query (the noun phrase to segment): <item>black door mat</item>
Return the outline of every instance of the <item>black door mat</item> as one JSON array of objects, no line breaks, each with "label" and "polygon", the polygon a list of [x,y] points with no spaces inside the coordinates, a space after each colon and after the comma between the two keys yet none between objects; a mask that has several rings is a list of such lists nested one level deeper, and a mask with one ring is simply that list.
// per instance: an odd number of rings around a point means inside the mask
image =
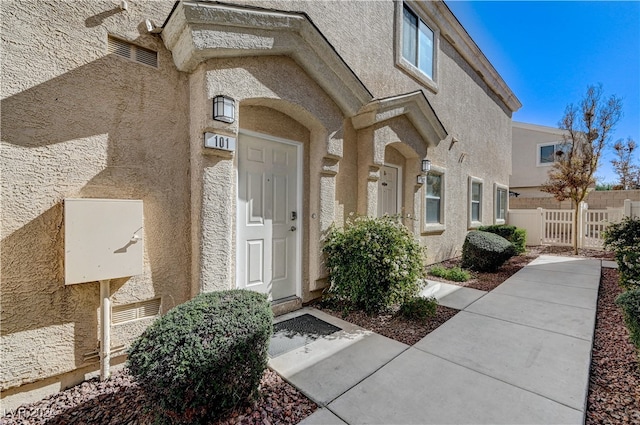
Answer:
[{"label": "black door mat", "polygon": [[305,314],[274,324],[274,333],[271,339],[269,349],[269,356],[273,358],[308,344],[323,336],[330,335],[341,330],[341,328],[328,323],[310,314]]}]

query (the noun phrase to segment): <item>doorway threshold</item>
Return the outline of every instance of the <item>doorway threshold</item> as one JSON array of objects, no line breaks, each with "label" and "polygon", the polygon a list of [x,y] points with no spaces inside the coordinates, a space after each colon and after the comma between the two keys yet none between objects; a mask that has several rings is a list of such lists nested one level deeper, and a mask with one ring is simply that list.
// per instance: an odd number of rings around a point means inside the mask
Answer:
[{"label": "doorway threshold", "polygon": [[272,301],[271,306],[274,316],[279,316],[302,308],[302,299],[296,296],[292,296]]}]

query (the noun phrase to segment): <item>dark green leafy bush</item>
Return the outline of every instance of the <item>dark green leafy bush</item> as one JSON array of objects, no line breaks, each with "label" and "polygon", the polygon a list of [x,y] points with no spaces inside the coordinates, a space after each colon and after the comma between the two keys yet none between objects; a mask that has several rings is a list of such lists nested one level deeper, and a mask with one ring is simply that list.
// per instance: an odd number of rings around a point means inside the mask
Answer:
[{"label": "dark green leafy bush", "polygon": [[436,314],[437,306],[437,300],[434,298],[413,297],[401,305],[399,311],[400,315],[410,320],[425,321]]},{"label": "dark green leafy bush", "polygon": [[329,295],[350,303],[355,307],[360,308],[371,314],[390,308],[393,304],[401,304],[417,295],[422,285],[424,274],[424,250],[409,230],[394,217],[385,216],[380,218],[362,217],[347,221],[343,230],[332,226],[323,249],[326,254],[326,262],[330,275]]},{"label": "dark green leafy bush", "polygon": [[467,281],[471,278],[471,274],[466,270],[459,267],[446,268],[442,266],[434,266],[429,269],[428,274],[434,276],[440,277],[450,281],[463,282]]},{"label": "dark green leafy bush", "polygon": [[620,275],[620,285],[626,289],[631,289],[640,288],[640,218],[636,217],[631,218],[627,217],[619,223],[613,223],[608,226],[604,236],[604,246],[614,252]]},{"label": "dark green leafy bush", "polygon": [[493,233],[498,235],[504,238],[513,244],[516,250],[516,253],[519,254],[526,252],[526,229],[518,228],[516,226],[508,225],[491,225],[489,226],[482,226],[478,228],[479,231],[483,231]]},{"label": "dark green leafy bush", "polygon": [[631,342],[635,345],[638,350],[640,350],[640,288],[627,291],[618,296],[615,302],[623,311],[626,325],[629,331]]},{"label": "dark green leafy bush", "polygon": [[507,260],[516,254],[516,250],[513,244],[500,236],[489,232],[475,231],[471,231],[467,235],[463,245],[462,260],[462,267],[485,272],[494,272]]},{"label": "dark green leafy bush", "polygon": [[259,382],[267,365],[267,352],[272,331],[273,316],[270,305],[265,295],[245,290],[230,290],[203,294],[174,308],[153,323],[132,345],[129,351],[128,367],[142,387],[150,394],[158,413],[157,421],[167,423],[206,423],[235,407],[241,405],[257,395]]}]

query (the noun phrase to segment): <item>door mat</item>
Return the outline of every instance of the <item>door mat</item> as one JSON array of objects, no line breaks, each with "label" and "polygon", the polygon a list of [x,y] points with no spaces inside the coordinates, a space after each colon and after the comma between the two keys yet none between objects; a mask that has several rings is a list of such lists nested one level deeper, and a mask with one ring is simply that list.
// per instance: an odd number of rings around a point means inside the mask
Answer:
[{"label": "door mat", "polygon": [[274,333],[271,339],[269,349],[269,356],[273,358],[308,344],[323,336],[330,335],[341,330],[341,328],[328,323],[310,314],[305,314],[274,324]]}]

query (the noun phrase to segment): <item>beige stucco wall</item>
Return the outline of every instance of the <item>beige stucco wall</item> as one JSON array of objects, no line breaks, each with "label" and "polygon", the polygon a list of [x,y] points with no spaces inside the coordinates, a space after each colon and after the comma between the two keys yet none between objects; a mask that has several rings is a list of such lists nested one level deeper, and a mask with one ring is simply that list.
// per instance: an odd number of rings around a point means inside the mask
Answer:
[{"label": "beige stucco wall", "polygon": [[[158,37],[142,33],[139,28],[145,17],[162,21],[171,10],[172,2],[129,2],[129,11],[120,11],[113,1],[70,2],[36,2],[4,1],[1,10],[2,32],[2,114],[1,181],[2,217],[1,226],[2,346],[0,380],[3,392],[3,407],[7,408],[7,389],[85,367],[97,369],[97,359],[84,359],[98,350],[98,282],[64,286],[64,249],[63,198],[72,197],[142,199],[144,203],[145,249],[143,275],[111,282],[113,306],[161,297],[164,312],[189,297],[188,284],[190,280],[189,211],[188,102],[187,79],[174,68],[171,57]],[[159,52],[158,70],[107,54],[108,32]],[[150,319],[113,327],[112,347],[126,344],[148,324]]]},{"label": "beige stucco wall", "polygon": [[553,164],[538,165],[538,150],[540,144],[557,143],[562,143],[563,139],[563,133],[560,129],[525,123],[514,122],[512,126],[512,162],[513,172],[510,178],[509,183],[511,190],[520,194],[524,197],[549,197],[552,195],[540,191],[540,186],[548,180],[548,173]]},{"label": "beige stucco wall", "polygon": [[[63,286],[63,199],[68,196],[143,199],[146,249],[143,276],[117,280],[110,284],[114,306],[161,296],[163,312],[198,293],[235,287],[236,155],[203,148],[203,132],[210,131],[237,137],[242,128],[304,143],[304,212],[302,301],[312,300],[326,283],[321,253],[323,239],[331,223],[341,224],[349,214],[376,211],[378,167],[386,160],[403,166],[403,207],[408,225],[428,249],[429,263],[458,255],[468,228],[468,177],[483,179],[483,224],[494,223],[494,183],[507,185],[511,171],[511,111],[490,86],[491,75],[482,76],[463,57],[459,33],[444,34],[437,22],[452,19],[436,4],[424,3],[419,7],[437,35],[437,80],[429,85],[397,66],[397,19],[402,4],[391,1],[353,2],[241,2],[268,8],[305,12],[340,57],[326,46],[303,43],[319,39],[308,26],[289,38],[273,38],[306,50],[284,50],[289,57],[254,50],[242,57],[209,49],[185,59],[188,49],[211,42],[215,32],[195,31],[194,39],[178,38],[170,53],[167,39],[146,33],[143,20],[166,21],[174,1],[129,0],[129,10],[121,11],[113,1],[48,2],[44,3],[4,2],[2,9],[2,376],[3,389],[20,385],[66,374],[87,365],[84,355],[96,352],[98,333],[98,283]],[[376,100],[422,90],[449,135],[445,140],[425,139],[409,112],[385,116],[368,127],[355,127],[351,117],[369,100],[366,88]],[[445,223],[439,232],[424,232],[424,187],[415,183],[421,160],[426,157],[445,174]],[[159,51],[158,70],[106,54],[107,33]],[[246,37],[235,33],[218,33],[216,37],[237,49],[270,48],[268,27]],[[232,125],[212,120],[211,99],[220,93],[236,99],[238,118]],[[149,320],[114,327],[114,345],[126,345],[148,324]],[[350,71],[367,87],[343,91],[344,81],[356,81]],[[182,72],[175,67],[183,58],[186,65]],[[266,27],[283,21],[264,19]]]}]

